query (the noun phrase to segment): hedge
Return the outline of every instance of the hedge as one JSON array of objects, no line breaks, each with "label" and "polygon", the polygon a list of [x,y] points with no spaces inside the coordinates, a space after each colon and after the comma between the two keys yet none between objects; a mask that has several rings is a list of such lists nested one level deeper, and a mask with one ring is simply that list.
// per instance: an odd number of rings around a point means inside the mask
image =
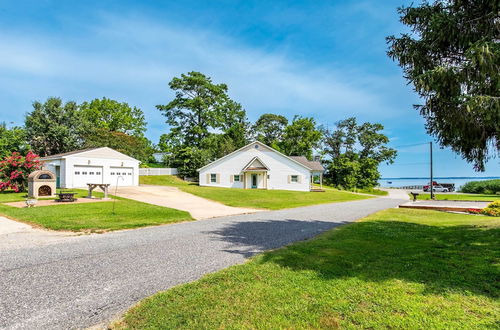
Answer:
[{"label": "hedge", "polygon": [[462,186],[461,191],[467,193],[493,194],[500,194],[500,179],[493,179],[495,180],[474,181],[468,182],[464,185]]}]

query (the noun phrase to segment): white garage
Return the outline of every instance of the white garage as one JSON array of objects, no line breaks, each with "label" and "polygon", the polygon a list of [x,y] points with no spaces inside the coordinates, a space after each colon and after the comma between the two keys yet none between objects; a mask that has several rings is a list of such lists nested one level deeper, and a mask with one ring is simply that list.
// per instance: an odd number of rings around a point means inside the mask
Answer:
[{"label": "white garage", "polygon": [[137,186],[139,183],[139,167],[140,161],[133,158],[108,147],[103,147],[99,148],[94,148],[53,155],[41,158],[45,170],[49,170],[56,174],[58,188],[86,188],[88,183],[103,183],[121,186]]}]

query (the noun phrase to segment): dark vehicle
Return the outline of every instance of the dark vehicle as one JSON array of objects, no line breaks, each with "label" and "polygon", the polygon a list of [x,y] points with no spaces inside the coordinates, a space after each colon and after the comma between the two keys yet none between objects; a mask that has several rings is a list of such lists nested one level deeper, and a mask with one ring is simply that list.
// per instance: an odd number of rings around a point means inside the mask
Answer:
[{"label": "dark vehicle", "polygon": [[[455,184],[453,183],[438,183],[435,181],[432,182],[433,190],[435,192],[451,192],[455,191]],[[426,192],[430,192],[430,184],[423,186],[423,191]]]}]

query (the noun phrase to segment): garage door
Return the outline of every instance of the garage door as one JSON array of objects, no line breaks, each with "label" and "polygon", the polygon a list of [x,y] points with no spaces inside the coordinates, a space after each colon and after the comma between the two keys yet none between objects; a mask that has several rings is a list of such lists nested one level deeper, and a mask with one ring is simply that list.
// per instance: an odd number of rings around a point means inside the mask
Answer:
[{"label": "garage door", "polygon": [[74,165],[73,182],[73,187],[87,187],[87,183],[102,183],[103,177],[103,172],[102,167],[92,166],[80,166]]},{"label": "garage door", "polygon": [[[112,167],[110,168],[111,180],[111,184],[116,185],[118,181],[118,186],[133,186],[134,184],[134,173],[133,168],[123,167]],[[117,177],[122,177],[123,179],[119,178]]]}]

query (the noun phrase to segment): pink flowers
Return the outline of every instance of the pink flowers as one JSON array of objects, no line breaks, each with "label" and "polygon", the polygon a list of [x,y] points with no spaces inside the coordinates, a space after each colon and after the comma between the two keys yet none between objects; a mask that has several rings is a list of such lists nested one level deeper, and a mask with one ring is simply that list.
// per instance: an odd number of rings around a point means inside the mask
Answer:
[{"label": "pink flowers", "polygon": [[25,191],[27,183],[27,178],[32,171],[40,169],[42,165],[37,155],[30,151],[23,157],[19,152],[14,152],[3,160],[0,161],[0,191],[3,191],[10,188],[16,192]]}]

